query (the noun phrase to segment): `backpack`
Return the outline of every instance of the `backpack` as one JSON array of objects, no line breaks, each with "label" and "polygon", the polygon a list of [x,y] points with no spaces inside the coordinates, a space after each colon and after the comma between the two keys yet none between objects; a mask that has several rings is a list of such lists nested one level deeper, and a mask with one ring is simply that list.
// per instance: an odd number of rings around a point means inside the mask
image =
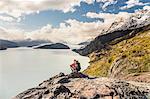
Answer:
[{"label": "backpack", "polygon": [[76,67],[77,71],[78,71],[82,70],[81,69],[80,63],[78,61],[77,64],[77,69]]}]

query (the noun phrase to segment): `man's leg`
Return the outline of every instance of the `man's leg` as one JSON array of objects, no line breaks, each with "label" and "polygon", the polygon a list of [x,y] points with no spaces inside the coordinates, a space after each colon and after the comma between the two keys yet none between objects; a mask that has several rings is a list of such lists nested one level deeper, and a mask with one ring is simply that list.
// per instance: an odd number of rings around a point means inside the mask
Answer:
[{"label": "man's leg", "polygon": [[70,67],[72,71],[73,74],[74,70],[72,67]]}]

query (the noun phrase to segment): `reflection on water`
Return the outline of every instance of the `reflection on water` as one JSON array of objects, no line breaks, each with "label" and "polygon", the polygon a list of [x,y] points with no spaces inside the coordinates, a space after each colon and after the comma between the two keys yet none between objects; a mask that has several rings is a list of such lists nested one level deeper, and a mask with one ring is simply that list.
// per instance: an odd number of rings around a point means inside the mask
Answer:
[{"label": "reflection on water", "polygon": [[69,67],[69,66],[72,62],[74,58],[75,59],[79,60],[80,63],[81,61],[82,70],[86,68],[89,64],[88,63],[89,59],[87,57],[83,57],[69,50],[60,50],[40,49],[36,49],[22,48],[18,48],[16,49],[9,49],[4,51],[0,51],[0,99],[9,99],[19,93],[27,89],[35,86],[41,82],[41,81],[45,80],[54,75],[60,73],[58,72],[70,73],[71,71]]}]

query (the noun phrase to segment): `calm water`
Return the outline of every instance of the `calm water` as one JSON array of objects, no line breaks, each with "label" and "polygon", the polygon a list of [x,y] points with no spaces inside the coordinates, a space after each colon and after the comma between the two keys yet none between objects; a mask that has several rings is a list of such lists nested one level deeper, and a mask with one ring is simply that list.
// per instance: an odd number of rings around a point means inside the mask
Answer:
[{"label": "calm water", "polygon": [[22,48],[19,48],[15,49],[9,49],[4,51],[0,51],[0,99],[10,99],[17,94],[29,88],[35,87],[37,85],[43,81],[60,72],[69,73],[71,72],[69,65],[72,63],[73,59],[78,59],[82,66],[82,70],[86,68],[89,64],[88,63],[89,59],[87,57],[83,57],[75,53],[70,50],[60,50],[40,49],[36,49]]}]

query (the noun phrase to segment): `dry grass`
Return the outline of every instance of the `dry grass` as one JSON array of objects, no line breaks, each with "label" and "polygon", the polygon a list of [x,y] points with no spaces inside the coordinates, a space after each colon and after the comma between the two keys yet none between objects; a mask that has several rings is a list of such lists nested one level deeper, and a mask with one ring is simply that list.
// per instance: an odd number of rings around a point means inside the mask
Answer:
[{"label": "dry grass", "polygon": [[[129,63],[125,64],[127,65],[125,69],[125,70],[122,71],[122,73],[127,74],[138,73],[149,72],[150,70],[150,29],[149,31],[143,32],[136,36],[132,38],[125,40],[122,41],[112,46],[110,50],[104,50],[100,51],[97,53],[92,53],[92,55],[90,57],[91,60],[90,65],[84,72],[85,73],[92,76],[108,76],[108,72],[112,64],[117,58],[121,57],[125,58],[129,60]],[[106,54],[101,54],[101,53],[105,53]]]}]

